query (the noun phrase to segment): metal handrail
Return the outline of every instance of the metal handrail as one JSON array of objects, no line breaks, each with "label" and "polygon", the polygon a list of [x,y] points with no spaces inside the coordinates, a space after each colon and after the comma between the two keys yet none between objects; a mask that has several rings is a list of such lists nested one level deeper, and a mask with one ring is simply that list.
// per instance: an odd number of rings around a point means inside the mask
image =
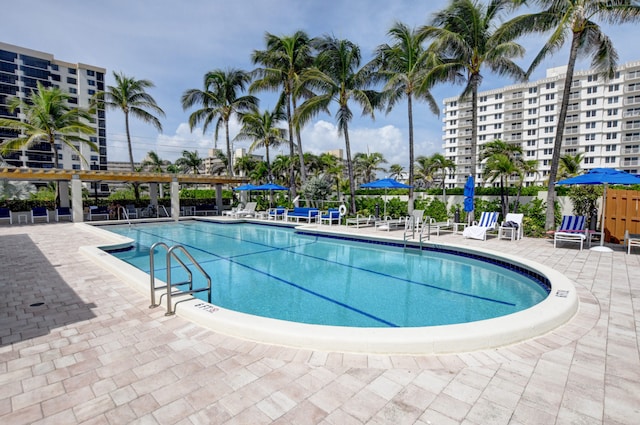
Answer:
[{"label": "metal handrail", "polygon": [[122,211],[122,217],[126,220],[129,225],[130,226],[131,226],[131,222],[127,211],[124,206],[119,206],[117,210],[118,217],[120,220],[120,211]]},{"label": "metal handrail", "polygon": [[[405,229],[403,237],[404,239],[404,245],[406,249],[408,239],[415,239],[416,234],[415,231],[416,227],[420,226],[419,227],[418,240],[421,251],[422,249],[422,244],[425,236],[427,240],[430,240],[430,226],[433,220],[431,217],[427,216],[422,221],[422,225],[419,225],[416,220],[416,217],[410,216],[405,225]],[[406,237],[410,235],[410,238]]]},{"label": "metal handrail", "polygon": [[[211,278],[201,266],[185,248],[181,245],[176,245],[169,247],[165,242],[157,242],[152,245],[150,249],[150,280],[151,304],[148,308],[153,308],[160,305],[156,304],[155,295],[155,291],[159,289],[167,289],[167,312],[164,314],[168,316],[175,314],[175,309],[172,309],[171,299],[173,294],[192,294],[204,291],[208,291],[208,302],[211,303]],[[167,271],[166,286],[155,287],[155,249],[158,247],[163,247],[167,250],[166,257],[166,267]],[[193,290],[193,276],[191,270],[177,254],[176,250],[181,251],[203,275],[207,281],[207,287]],[[175,258],[188,275],[188,280],[183,282],[172,283],[171,274],[171,266],[172,258]],[[171,288],[185,285],[189,284],[189,291],[180,290],[175,293],[173,293]]]}]

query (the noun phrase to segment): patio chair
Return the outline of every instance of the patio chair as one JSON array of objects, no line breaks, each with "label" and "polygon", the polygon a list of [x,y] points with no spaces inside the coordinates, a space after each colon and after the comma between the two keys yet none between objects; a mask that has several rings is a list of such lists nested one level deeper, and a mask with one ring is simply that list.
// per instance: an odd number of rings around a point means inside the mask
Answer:
[{"label": "patio chair", "polygon": [[488,232],[496,231],[497,222],[499,214],[498,212],[482,212],[479,220],[471,226],[465,228],[462,235],[466,238],[470,238],[482,240],[486,240],[486,236]]},{"label": "patio chair", "polygon": [[126,212],[127,216],[128,219],[135,218],[137,219],[138,217],[138,212],[134,204],[127,204],[125,207]]},{"label": "patio chair", "polygon": [[48,224],[49,220],[49,217],[48,210],[44,207],[33,207],[31,210],[31,223],[34,224],[36,219],[45,219]]},{"label": "patio chair", "polygon": [[55,211],[56,215],[55,218],[56,222],[60,222],[60,218],[64,218],[65,217],[69,219],[69,221],[72,221],[72,216],[71,211],[69,207],[57,207]]},{"label": "patio chair", "polygon": [[273,208],[269,208],[267,215],[268,220],[275,220],[273,221],[281,220],[286,221],[288,212],[287,208],[280,206]]},{"label": "patio chair", "polygon": [[558,241],[580,243],[580,250],[584,249],[583,248],[584,241],[587,240],[590,246],[591,239],[587,229],[585,229],[586,221],[586,216],[575,216],[567,215],[562,217],[562,220],[559,228],[554,233],[554,248],[556,248]]},{"label": "patio chair", "polygon": [[640,247],[640,234],[630,234],[626,229],[624,236],[624,243],[627,247],[627,254],[630,254],[631,252],[632,247]]},{"label": "patio chair", "polygon": [[399,229],[405,227],[407,220],[411,217],[401,217],[396,219],[387,216],[384,220],[376,221],[375,226],[377,230],[382,230],[389,231]]},{"label": "patio chair", "polygon": [[12,211],[8,208],[3,208],[5,207],[1,208],[0,209],[0,221],[4,220],[9,222],[9,225],[13,223]]},{"label": "patio chair", "polygon": [[500,225],[498,229],[498,239],[520,240],[523,236],[523,227],[522,223],[524,214],[508,213],[507,214],[504,220]]},{"label": "patio chair", "polygon": [[339,225],[340,223],[340,213],[338,208],[329,208],[327,212],[328,213],[321,214],[317,216],[318,219],[320,224],[322,224],[327,221],[330,226],[334,223],[334,222]]}]

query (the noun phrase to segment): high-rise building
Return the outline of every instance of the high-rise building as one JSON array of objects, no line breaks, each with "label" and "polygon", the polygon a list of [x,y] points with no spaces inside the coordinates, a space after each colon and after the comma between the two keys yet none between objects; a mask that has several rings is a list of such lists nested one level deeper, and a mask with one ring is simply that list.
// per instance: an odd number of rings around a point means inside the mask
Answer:
[{"label": "high-rise building", "polygon": [[[587,170],[598,167],[621,169],[636,174],[640,172],[640,62],[632,62],[620,67],[613,78],[607,80],[593,70],[576,72],[573,79],[560,156],[582,154],[582,170]],[[557,124],[567,67],[547,69],[546,78],[540,80],[478,93],[478,103],[477,144],[479,153],[482,145],[495,139],[521,146],[525,160],[537,160],[539,172],[526,174],[525,185],[539,184],[546,180],[550,170]],[[456,164],[456,171],[445,179],[446,187],[462,187],[471,171],[471,102],[462,102],[457,97],[444,99],[443,154]],[[477,160],[476,181],[481,185],[485,184],[482,178],[483,164]],[[509,183],[516,184],[519,180],[515,176]]]},{"label": "high-rise building", "polygon": [[[0,42],[0,118],[23,119],[19,113],[11,113],[7,105],[12,97],[26,98],[35,89],[38,81],[45,87],[58,87],[71,96],[69,102],[71,107],[89,108],[92,96],[98,91],[103,91],[106,69],[100,67],[79,63],[71,63],[58,60],[51,54],[33,50]],[[59,166],[64,169],[84,169],[107,170],[106,114],[104,109],[96,109],[94,122],[89,123],[95,130],[95,134],[86,136],[100,148],[98,152],[91,149],[88,145],[80,143],[74,146],[80,151],[82,157],[61,142],[59,146]],[[29,148],[4,156],[5,161],[10,165],[19,167],[40,168],[54,168],[53,148],[46,141],[33,145]],[[0,141],[17,137],[16,133],[7,129],[0,129]]]}]

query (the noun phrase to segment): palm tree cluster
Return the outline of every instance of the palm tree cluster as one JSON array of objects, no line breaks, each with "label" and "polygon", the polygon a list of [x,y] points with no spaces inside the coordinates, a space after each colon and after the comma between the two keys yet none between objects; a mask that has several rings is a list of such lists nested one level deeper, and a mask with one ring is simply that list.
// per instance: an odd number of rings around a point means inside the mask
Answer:
[{"label": "palm tree cluster", "polygon": [[[349,210],[355,212],[355,183],[370,181],[385,161],[379,153],[351,153],[350,124],[357,109],[373,119],[377,110],[388,113],[401,102],[406,102],[408,129],[408,184],[429,186],[439,181],[444,189],[445,176],[456,166],[443,155],[414,157],[414,101],[425,102],[432,113],[439,114],[439,109],[431,91],[436,84],[459,83],[463,85],[460,101],[471,105],[470,174],[505,187],[512,178],[536,171],[534,165],[521,159],[522,147],[496,140],[478,155],[478,93],[485,70],[517,80],[525,80],[546,56],[556,52],[570,39],[571,45],[550,171],[546,227],[552,229],[555,194],[554,187],[558,172],[563,133],[575,63],[580,55],[592,58],[593,67],[612,77],[617,61],[617,52],[596,21],[614,25],[639,21],[640,9],[635,0],[451,0],[444,9],[435,13],[425,25],[415,29],[397,21],[387,32],[389,42],[379,45],[366,64],[359,46],[351,41],[330,36],[311,37],[303,31],[281,36],[265,33],[265,49],[254,50],[251,59],[256,68],[250,71],[231,68],[205,72],[202,88],[185,90],[181,100],[184,111],[195,108],[188,118],[191,131],[201,124],[204,133],[214,124],[214,145],[216,149],[220,129],[224,128],[226,151],[217,153],[228,175],[238,172],[257,180],[280,181],[289,186],[294,197],[309,175],[316,177],[321,174],[335,182],[338,193],[344,183],[350,195]],[[11,105],[25,112],[28,124],[4,119],[0,124],[26,134],[2,145],[2,153],[42,139],[51,143],[57,137],[67,143],[86,130],[80,125],[85,117],[80,109],[62,110],[59,106],[64,97],[52,90],[58,108],[50,111],[54,128],[50,128],[38,114],[36,95],[31,103]],[[116,84],[96,95],[96,101],[124,112],[130,162],[133,171],[134,164],[129,127],[129,115],[163,130],[158,117],[165,114],[146,90],[153,87],[153,83],[114,72]],[[339,134],[344,138],[345,164],[327,155],[316,157],[304,152],[300,130],[319,114],[333,114]],[[526,71],[515,63],[526,51],[516,40],[531,33],[551,33],[550,37]],[[247,157],[233,162],[232,140],[251,141],[250,152],[265,148],[267,163]],[[200,172],[201,162],[197,155],[184,151],[179,166],[185,171]],[[261,111],[256,93],[266,90],[279,94],[277,105]],[[288,144],[289,155],[279,155],[271,162],[270,149]],[[243,127],[233,140],[230,135],[229,123],[235,117]],[[395,176],[404,175],[401,165],[393,164],[388,171]],[[527,14],[517,15],[517,9],[527,5]],[[413,189],[410,189],[409,210],[413,205]],[[36,92],[51,91],[39,86]],[[541,10],[529,13],[536,6]]]}]

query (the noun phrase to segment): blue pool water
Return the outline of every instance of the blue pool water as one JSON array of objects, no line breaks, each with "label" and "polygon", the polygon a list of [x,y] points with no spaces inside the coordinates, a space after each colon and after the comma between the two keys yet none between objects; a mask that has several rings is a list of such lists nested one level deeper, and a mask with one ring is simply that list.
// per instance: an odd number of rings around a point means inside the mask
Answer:
[{"label": "blue pool water", "polygon": [[[254,315],[304,323],[356,327],[411,327],[441,325],[469,322],[511,314],[537,304],[548,296],[548,290],[543,283],[515,268],[510,270],[498,264],[449,252],[408,250],[403,248],[300,233],[288,228],[256,224],[209,223],[195,221],[189,222],[140,225],[133,227],[107,226],[108,230],[135,239],[135,249],[112,254],[145,272],[149,272],[149,247],[160,240],[168,245],[183,244],[212,278],[212,303],[225,308]],[[156,277],[165,280],[166,268],[164,251],[156,251]],[[183,281],[185,277],[175,261],[172,270],[172,281]],[[194,275],[196,287],[205,285],[205,280],[197,278],[197,271]]]}]

